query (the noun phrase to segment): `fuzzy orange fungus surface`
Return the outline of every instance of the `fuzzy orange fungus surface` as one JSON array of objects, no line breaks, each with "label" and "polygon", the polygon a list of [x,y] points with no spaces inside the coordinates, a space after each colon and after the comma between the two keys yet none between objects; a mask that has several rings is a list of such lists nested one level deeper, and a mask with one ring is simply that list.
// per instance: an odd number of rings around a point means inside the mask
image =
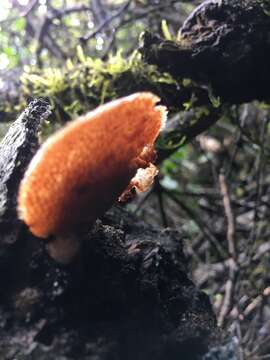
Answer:
[{"label": "fuzzy orange fungus surface", "polygon": [[93,222],[111,206],[128,186],[141,164],[141,155],[146,147],[153,145],[166,119],[166,107],[156,105],[160,99],[151,93],[143,92],[131,95],[106,104],[70,123],[50,137],[41,147],[32,160],[21,183],[18,198],[18,210],[19,216],[28,226],[34,235],[45,238],[51,235],[66,233],[87,221]]}]

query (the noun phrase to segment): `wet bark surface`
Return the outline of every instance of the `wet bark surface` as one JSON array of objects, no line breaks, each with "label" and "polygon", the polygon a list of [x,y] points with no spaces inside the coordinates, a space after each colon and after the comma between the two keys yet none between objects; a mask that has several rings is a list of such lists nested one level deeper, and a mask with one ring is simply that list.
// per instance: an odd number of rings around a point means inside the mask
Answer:
[{"label": "wet bark surface", "polygon": [[[17,233],[20,227],[19,220],[18,222],[16,209],[17,203],[17,193],[20,182],[25,170],[33,155],[39,147],[38,138],[38,132],[44,120],[48,118],[50,112],[48,103],[41,99],[37,99],[30,104],[27,108],[12,125],[4,138],[0,144],[0,224],[1,238],[0,243],[11,242],[15,241]],[[7,236],[2,236],[6,233]]]},{"label": "wet bark surface", "polygon": [[179,32],[178,41],[166,41],[147,31],[144,35],[141,50],[146,62],[153,64],[177,77],[184,78],[190,78],[202,84],[211,86],[216,96],[220,96],[223,101],[236,104],[253,100],[269,100],[269,86],[270,74],[268,68],[270,57],[270,24],[269,9],[266,1],[244,0],[207,0],[193,12],[184,23]]}]

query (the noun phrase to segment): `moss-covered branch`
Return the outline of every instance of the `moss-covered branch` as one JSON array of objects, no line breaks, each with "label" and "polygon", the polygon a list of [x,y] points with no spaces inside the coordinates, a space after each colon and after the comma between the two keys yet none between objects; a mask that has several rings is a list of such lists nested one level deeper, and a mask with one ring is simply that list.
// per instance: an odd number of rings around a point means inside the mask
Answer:
[{"label": "moss-covered branch", "polygon": [[216,96],[221,97],[223,101],[235,104],[250,101],[255,99],[262,100],[269,100],[270,94],[270,73],[269,69],[270,55],[270,43],[269,39],[270,29],[269,1],[243,0],[223,0],[221,1],[206,1],[192,13],[180,29],[178,38],[174,41],[164,40],[153,34],[146,32],[143,38],[141,52],[146,62],[157,65],[158,69],[169,72],[175,78],[187,77],[212,88]]},{"label": "moss-covered branch", "polygon": [[[168,107],[169,115],[183,113],[183,121],[178,122],[176,127],[171,132],[171,126],[165,132],[160,142],[160,150],[162,154],[162,158],[184,144],[198,134],[198,129],[210,127],[209,118],[213,124],[217,119],[215,111],[213,117],[211,104],[207,90],[186,79],[176,79],[168,73],[160,70],[154,65],[150,65],[144,62],[139,52],[135,52],[128,59],[122,58],[121,52],[105,61],[94,59],[85,55],[79,46],[76,61],[67,61],[62,68],[47,68],[43,69],[27,67],[20,78],[19,92],[13,103],[7,102],[2,103],[2,110],[6,115],[6,119],[9,119],[9,114],[13,115],[14,109],[21,110],[32,97],[46,97],[52,106],[52,113],[49,124],[43,128],[45,134],[52,131],[52,126],[62,123],[90,110],[107,101],[139,91],[150,91],[160,96],[161,102]],[[191,112],[186,113],[187,109],[196,108]],[[194,126],[196,122],[200,122],[200,126]]]},{"label": "moss-covered branch", "polygon": [[158,70],[156,66],[147,64],[142,60],[141,56],[138,52],[134,52],[130,57],[126,59],[122,57],[121,53],[111,57],[106,61],[95,59],[85,55],[79,46],[76,61],[69,60],[60,68],[50,68],[40,69],[36,67],[26,67],[20,78],[17,97],[13,97],[12,103],[8,100],[0,103],[0,107],[3,114],[2,120],[8,120],[14,112],[14,106],[17,111],[21,111],[25,106],[27,101],[32,98],[42,96],[47,98],[51,104],[54,112],[54,116],[56,120],[63,122],[77,116],[82,113],[86,112],[107,101],[138,91],[151,91],[160,96],[163,104],[167,105],[171,112],[175,112],[184,109],[186,103],[190,102],[190,98],[196,99],[196,103],[204,103],[208,99],[206,91],[200,88],[196,88],[196,96],[192,95],[194,91],[193,86],[183,86],[182,83],[166,72]]}]

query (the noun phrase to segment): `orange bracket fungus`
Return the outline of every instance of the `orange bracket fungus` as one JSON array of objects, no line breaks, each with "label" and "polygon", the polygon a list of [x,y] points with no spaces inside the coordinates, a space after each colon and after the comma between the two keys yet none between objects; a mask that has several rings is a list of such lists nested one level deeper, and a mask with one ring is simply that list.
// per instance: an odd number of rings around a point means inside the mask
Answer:
[{"label": "orange bracket fungus", "polygon": [[108,103],[69,123],[65,127],[48,138],[40,148],[32,160],[21,183],[18,198],[18,210],[19,216],[28,226],[31,232],[36,236],[42,238],[50,238],[47,247],[50,254],[57,261],[67,263],[73,259],[79,248],[79,242],[74,233],[86,224],[92,224],[100,216],[118,199],[125,199],[130,189],[135,186],[141,192],[150,185],[157,171],[152,162],[155,157],[153,145],[165,122],[166,116],[166,108],[157,104],[160,99],[156,96],[147,92],[140,92]]}]

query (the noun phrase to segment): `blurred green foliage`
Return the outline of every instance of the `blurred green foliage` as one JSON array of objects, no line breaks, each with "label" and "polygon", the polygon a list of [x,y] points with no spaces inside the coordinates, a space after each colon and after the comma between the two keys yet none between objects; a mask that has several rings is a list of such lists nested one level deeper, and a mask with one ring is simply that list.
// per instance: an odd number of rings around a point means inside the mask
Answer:
[{"label": "blurred green foliage", "polygon": [[25,66],[24,71],[21,77],[21,90],[20,100],[17,106],[23,109],[28,98],[34,96],[42,96],[48,98],[58,121],[62,122],[75,117],[107,101],[136,91],[151,90],[166,99],[166,95],[163,94],[163,86],[172,87],[172,91],[177,88],[177,82],[169,74],[159,72],[154,65],[147,66],[142,62],[140,54],[136,50],[129,58],[124,58],[120,51],[115,55],[110,56],[107,61],[86,56],[79,45],[77,48],[77,60],[75,61],[68,59],[62,67],[55,68],[49,67],[42,69],[35,67]]},{"label": "blurred green foliage", "polygon": [[[76,50],[79,43],[83,48],[85,53],[95,57],[107,56],[111,50],[122,49],[126,55],[133,51],[139,35],[146,28],[150,28],[154,31],[162,32],[161,27],[162,20],[166,21],[170,20],[170,31],[175,34],[181,24],[181,19],[190,11],[193,6],[189,4],[184,4],[179,0],[168,0],[167,4],[161,1],[131,1],[129,6],[121,13],[121,8],[125,8],[126,0],[111,1],[107,0],[103,1],[104,9],[95,9],[92,1],[82,0],[78,1],[74,0],[32,0],[21,0],[15,1],[1,0],[0,27],[0,69],[9,69],[17,66],[42,64],[46,66],[57,66],[69,58],[76,57]],[[90,35],[100,27],[100,31]],[[86,36],[90,38],[86,41],[82,40]],[[119,17],[112,17],[119,12]]]}]

